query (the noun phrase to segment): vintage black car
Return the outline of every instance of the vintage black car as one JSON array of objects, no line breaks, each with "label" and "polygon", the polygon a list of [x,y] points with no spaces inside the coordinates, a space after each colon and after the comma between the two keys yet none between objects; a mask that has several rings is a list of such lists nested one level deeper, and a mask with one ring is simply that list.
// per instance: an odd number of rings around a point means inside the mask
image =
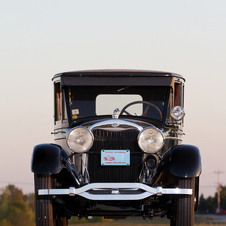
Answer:
[{"label": "vintage black car", "polygon": [[198,209],[199,185],[199,178],[201,171],[201,160],[199,148],[192,145],[182,144],[184,117],[184,84],[185,80],[181,75],[165,72],[134,70],[89,70],[56,74],[53,78],[54,88],[54,129],[53,133],[55,142],[47,144],[40,144],[34,147],[31,166],[35,182],[36,225],[45,226],[59,225],[66,226],[71,216],[75,216],[79,218],[93,216],[102,216],[106,218],[123,218],[131,216],[145,218],[162,217],[169,218],[169,225],[186,226],[194,225],[194,211]]}]

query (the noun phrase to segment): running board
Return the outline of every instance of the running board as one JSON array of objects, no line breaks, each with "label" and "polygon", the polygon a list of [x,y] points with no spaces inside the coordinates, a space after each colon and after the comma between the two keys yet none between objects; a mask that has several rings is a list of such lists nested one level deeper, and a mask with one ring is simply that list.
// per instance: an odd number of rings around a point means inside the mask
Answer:
[{"label": "running board", "polygon": [[[79,188],[71,187],[68,189],[39,189],[38,191],[38,195],[66,195],[73,196],[78,195],[87,199],[92,200],[139,200],[147,198],[154,195],[160,196],[163,195],[192,195],[192,189],[176,188],[166,188],[158,187],[154,188],[144,184],[140,183],[91,183]],[[133,194],[120,194],[120,190],[118,189],[125,189],[138,190],[140,189],[144,191],[143,193]],[[96,189],[101,190],[108,189],[112,189],[111,194],[92,194],[88,192]]]}]

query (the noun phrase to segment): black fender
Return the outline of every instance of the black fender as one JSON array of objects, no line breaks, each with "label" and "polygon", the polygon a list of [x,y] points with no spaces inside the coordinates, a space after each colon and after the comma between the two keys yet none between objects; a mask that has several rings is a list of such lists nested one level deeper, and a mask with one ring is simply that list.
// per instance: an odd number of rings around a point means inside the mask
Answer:
[{"label": "black fender", "polygon": [[171,148],[167,151],[163,157],[163,158],[160,163],[161,166],[162,164],[162,169],[167,168],[170,172],[173,175],[177,177],[187,178],[194,177],[198,177],[201,173],[201,156],[199,148],[195,146],[191,145],[176,145]]},{"label": "black fender", "polygon": [[60,172],[64,167],[64,166],[61,162],[60,157],[62,158],[66,158],[69,156],[67,152],[59,146],[55,144],[39,144],[34,147],[32,156],[31,167],[31,171],[35,173],[42,174],[56,174]]}]

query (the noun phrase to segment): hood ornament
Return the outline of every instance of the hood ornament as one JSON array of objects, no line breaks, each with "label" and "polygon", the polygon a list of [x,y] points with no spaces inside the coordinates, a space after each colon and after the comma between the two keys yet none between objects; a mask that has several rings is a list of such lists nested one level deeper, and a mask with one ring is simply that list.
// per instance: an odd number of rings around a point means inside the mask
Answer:
[{"label": "hood ornament", "polygon": [[118,119],[119,117],[120,112],[119,108],[117,108],[113,111],[112,118],[114,119]]}]

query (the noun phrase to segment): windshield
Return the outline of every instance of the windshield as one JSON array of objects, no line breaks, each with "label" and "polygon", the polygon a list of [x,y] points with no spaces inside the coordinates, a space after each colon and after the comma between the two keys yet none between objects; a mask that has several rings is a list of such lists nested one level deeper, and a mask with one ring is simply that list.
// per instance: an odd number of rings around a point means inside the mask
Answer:
[{"label": "windshield", "polygon": [[139,116],[150,118],[161,121],[166,110],[168,98],[169,91],[169,87],[166,87],[130,86],[76,86],[69,86],[65,88],[67,101],[66,102],[69,106],[69,116],[73,119],[80,119],[85,117],[107,115],[112,115],[114,110],[119,107],[122,115]]}]

